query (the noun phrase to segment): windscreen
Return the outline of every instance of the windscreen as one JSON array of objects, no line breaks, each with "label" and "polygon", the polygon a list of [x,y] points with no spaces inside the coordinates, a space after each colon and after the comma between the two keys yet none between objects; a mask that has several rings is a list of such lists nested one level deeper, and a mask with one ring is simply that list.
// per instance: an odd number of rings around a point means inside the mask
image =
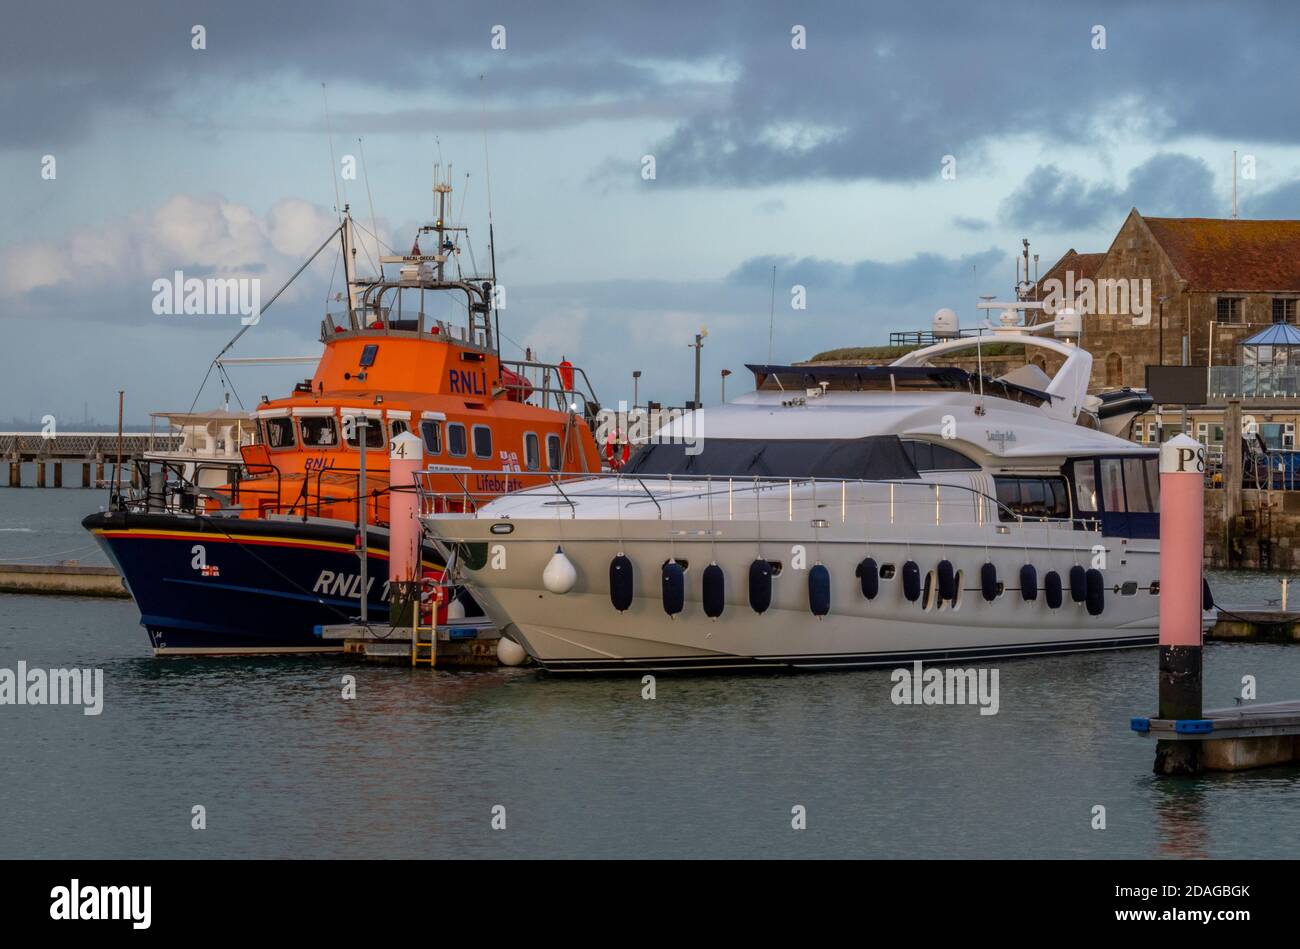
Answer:
[{"label": "windscreen", "polygon": [[659,443],[648,443],[638,448],[622,471],[628,474],[653,476],[670,474],[699,476],[864,479],[902,479],[919,477],[916,470],[896,435],[848,439],[750,439],[704,438],[694,445]]}]

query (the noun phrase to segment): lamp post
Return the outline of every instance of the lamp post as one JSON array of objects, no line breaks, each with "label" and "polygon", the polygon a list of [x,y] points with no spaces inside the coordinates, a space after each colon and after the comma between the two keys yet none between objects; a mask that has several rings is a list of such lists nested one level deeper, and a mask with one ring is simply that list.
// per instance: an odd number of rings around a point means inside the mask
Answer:
[{"label": "lamp post", "polygon": [[688,344],[688,348],[693,348],[695,352],[695,374],[694,397],[694,409],[701,409],[701,353],[704,339],[708,334],[707,327],[702,326],[699,333],[695,335],[693,344]]},{"label": "lamp post", "polygon": [[635,409],[638,403],[638,393],[639,379],[642,374],[642,370],[634,370],[632,373],[634,388],[632,408]]},{"label": "lamp post", "polygon": [[725,368],[721,370],[721,402],[725,403],[726,399],[725,394],[726,378],[731,374],[731,370]]}]

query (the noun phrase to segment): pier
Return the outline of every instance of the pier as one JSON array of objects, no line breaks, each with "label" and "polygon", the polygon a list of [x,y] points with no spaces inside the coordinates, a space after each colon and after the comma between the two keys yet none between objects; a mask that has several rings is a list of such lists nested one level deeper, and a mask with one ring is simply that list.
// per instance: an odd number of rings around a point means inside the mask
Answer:
[{"label": "pier", "polygon": [[[64,465],[81,465],[80,488],[105,487],[113,482],[112,471],[119,457],[119,436],[112,432],[66,432],[50,434],[39,432],[0,432],[0,457],[8,462],[8,488],[23,488],[23,464],[34,464],[36,468],[36,488],[64,487]],[[180,435],[143,432],[131,432],[122,434],[120,445],[123,480],[135,477],[133,462],[149,451],[175,451],[181,443]]]},{"label": "pier", "polygon": [[1209,710],[1196,719],[1134,718],[1131,722],[1132,731],[1166,742],[1195,742],[1199,751],[1200,769],[1214,771],[1234,771],[1279,764],[1300,760],[1300,701],[1283,701]]},{"label": "pier", "polygon": [[94,596],[120,598],[130,597],[116,568],[111,566],[84,565],[71,561],[66,563],[48,564],[0,564],[0,593]]},{"label": "pier", "polygon": [[[1131,731],[1156,739],[1154,773],[1162,775],[1188,775],[1208,771],[1236,771],[1300,760],[1300,701],[1261,703],[1203,712],[1203,636],[1201,622],[1204,595],[1203,571],[1205,446],[1185,435],[1176,435],[1160,448],[1160,534],[1161,542],[1157,715],[1132,717]],[[1268,620],[1255,621],[1235,612],[1231,619],[1243,634],[1257,633]],[[1293,634],[1294,627],[1286,610],[1286,586],[1284,582],[1282,619],[1273,623]]]},{"label": "pier", "polygon": [[323,637],[344,640],[344,654],[354,659],[374,663],[448,669],[495,668],[502,665],[498,652],[501,634],[489,620],[479,618],[454,621],[433,627],[432,643],[429,627],[422,627],[414,632],[409,628],[380,625],[342,624],[321,627],[317,632]]}]

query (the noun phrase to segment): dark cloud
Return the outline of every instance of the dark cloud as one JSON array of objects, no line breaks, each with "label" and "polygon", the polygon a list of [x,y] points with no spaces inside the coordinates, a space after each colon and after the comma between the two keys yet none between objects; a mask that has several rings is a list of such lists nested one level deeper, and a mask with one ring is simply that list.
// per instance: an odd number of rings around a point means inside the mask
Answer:
[{"label": "dark cloud", "polygon": [[[1300,22],[1300,7],[1258,1],[1232,4],[1170,0],[1139,5],[1096,2],[1083,11],[1012,0],[990,10],[964,2],[877,6],[834,0],[807,7],[762,3],[493,3],[447,12],[402,2],[188,2],[13,4],[0,37],[0,116],[7,146],[52,145],[84,137],[95,118],[110,110],[167,111],[179,92],[287,77],[363,83],[377,93],[405,92],[505,106],[502,119],[528,125],[521,103],[543,106],[626,103],[678,121],[673,133],[646,148],[657,156],[659,180],[671,186],[710,183],[753,185],[810,178],[920,180],[937,175],[942,157],[952,153],[969,170],[996,136],[1031,134],[1076,145],[1094,142],[1120,124],[1155,142],[1201,135],[1259,143],[1300,141],[1300,102],[1287,69]],[[724,77],[726,98],[675,94],[682,84],[704,75]],[[807,50],[791,49],[790,30],[796,21],[807,28]],[[206,25],[208,49],[190,49],[190,27]],[[490,49],[491,27],[507,28],[507,51]],[[1095,24],[1106,27],[1106,50],[1091,46]]]},{"label": "dark cloud", "polygon": [[1268,219],[1300,219],[1300,180],[1293,180],[1269,189],[1239,197],[1240,215],[1245,218]]},{"label": "dark cloud", "polygon": [[1214,176],[1204,160],[1183,154],[1163,153],[1154,156],[1130,172],[1125,186],[1121,188],[1109,183],[1091,183],[1052,164],[1036,167],[1016,190],[1000,203],[999,218],[1006,225],[1042,228],[1051,231],[1077,231],[1090,228],[1116,226],[1132,206],[1149,216],[1210,216],[1225,210],[1214,190]]}]

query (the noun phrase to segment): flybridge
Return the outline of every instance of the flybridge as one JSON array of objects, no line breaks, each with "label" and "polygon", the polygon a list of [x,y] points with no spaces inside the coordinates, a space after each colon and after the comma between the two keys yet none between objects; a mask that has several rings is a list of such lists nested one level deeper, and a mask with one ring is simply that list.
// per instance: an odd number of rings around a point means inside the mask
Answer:
[{"label": "flybridge", "polygon": [[758,390],[781,391],[820,387],[828,391],[894,391],[926,389],[940,389],[979,392],[981,384],[985,394],[1035,405],[1051,401],[1052,395],[1046,391],[1006,380],[980,376],[957,367],[852,365],[806,366],[747,364],[746,368],[753,372]]}]

